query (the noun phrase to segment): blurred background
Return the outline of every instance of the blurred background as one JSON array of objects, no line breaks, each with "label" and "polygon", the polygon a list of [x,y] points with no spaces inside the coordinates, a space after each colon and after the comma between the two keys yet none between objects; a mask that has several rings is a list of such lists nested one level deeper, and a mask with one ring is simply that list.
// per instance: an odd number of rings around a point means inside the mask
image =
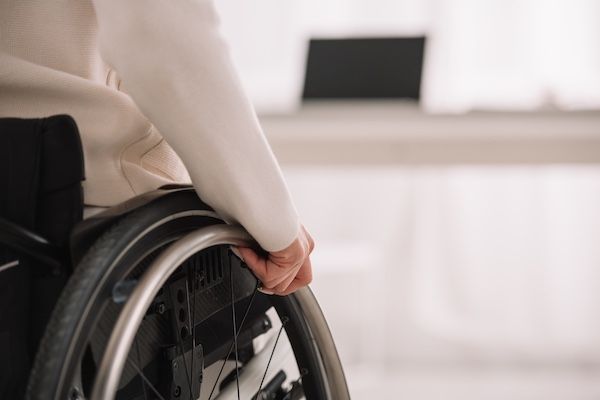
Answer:
[{"label": "blurred background", "polygon": [[218,0],[223,30],[244,83],[282,167],[304,223],[316,238],[314,289],[332,327],[354,399],[565,399],[600,399],[600,0],[283,0]]}]

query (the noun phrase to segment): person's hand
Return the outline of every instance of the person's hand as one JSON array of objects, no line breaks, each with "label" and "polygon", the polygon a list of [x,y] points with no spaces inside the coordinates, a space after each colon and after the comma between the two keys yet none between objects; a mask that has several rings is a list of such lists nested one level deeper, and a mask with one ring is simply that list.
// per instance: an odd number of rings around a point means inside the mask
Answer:
[{"label": "person's hand", "polygon": [[262,283],[261,291],[268,294],[287,295],[309,284],[312,280],[312,269],[309,256],[314,248],[314,240],[302,225],[299,234],[292,244],[283,250],[269,253],[265,256],[259,255],[252,248],[239,247],[238,250],[244,261]]}]

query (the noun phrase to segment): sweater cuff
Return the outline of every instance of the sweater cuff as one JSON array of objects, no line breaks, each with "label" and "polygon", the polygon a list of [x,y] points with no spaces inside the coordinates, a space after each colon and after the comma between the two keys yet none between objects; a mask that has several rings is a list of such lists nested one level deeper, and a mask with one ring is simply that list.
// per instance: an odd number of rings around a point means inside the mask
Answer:
[{"label": "sweater cuff", "polygon": [[300,222],[297,216],[295,218],[291,218],[278,228],[278,232],[265,237],[255,236],[255,239],[265,251],[271,252],[275,252],[283,250],[290,246],[297,237],[298,239],[300,228]]}]

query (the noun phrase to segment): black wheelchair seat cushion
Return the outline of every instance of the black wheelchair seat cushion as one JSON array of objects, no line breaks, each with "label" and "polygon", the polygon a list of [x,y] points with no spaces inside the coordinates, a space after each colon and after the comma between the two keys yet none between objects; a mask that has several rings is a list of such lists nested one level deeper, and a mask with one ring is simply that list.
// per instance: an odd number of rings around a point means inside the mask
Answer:
[{"label": "black wheelchair seat cushion", "polygon": [[[84,178],[83,150],[75,121],[68,115],[58,115],[45,118],[28,119],[14,118],[0,118],[0,218],[7,220],[39,235],[56,245],[66,247],[72,227],[82,218],[83,196],[81,182]],[[29,258],[24,254],[19,254],[0,242],[0,267],[18,263],[14,266],[0,270],[0,300],[4,307],[0,319],[0,398],[18,399],[23,396],[30,365],[57,298],[65,283],[70,266],[65,265],[59,275],[49,275],[47,267]]]}]

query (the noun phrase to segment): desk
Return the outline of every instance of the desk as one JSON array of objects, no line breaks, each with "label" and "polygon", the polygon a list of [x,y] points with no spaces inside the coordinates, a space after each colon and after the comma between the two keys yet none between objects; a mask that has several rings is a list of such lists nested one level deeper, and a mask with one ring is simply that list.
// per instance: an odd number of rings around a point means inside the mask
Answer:
[{"label": "desk", "polygon": [[297,113],[285,115],[264,115],[260,117],[261,123],[278,159],[285,165],[395,165],[509,164],[600,163],[600,111],[561,112],[556,111],[516,112],[473,112],[461,115],[432,115],[424,113],[414,104],[398,101],[348,101],[336,102],[324,101],[305,104]]}]

